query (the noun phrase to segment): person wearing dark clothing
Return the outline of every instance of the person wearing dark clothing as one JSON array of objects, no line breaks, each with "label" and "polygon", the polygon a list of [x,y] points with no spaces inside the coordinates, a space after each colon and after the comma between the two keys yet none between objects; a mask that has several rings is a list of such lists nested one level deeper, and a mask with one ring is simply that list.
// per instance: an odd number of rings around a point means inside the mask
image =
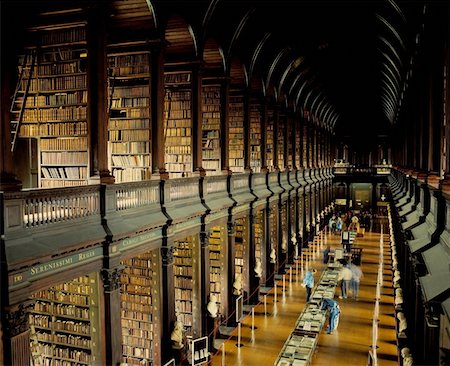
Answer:
[{"label": "person wearing dark clothing", "polygon": [[332,334],[339,324],[340,308],[338,304],[335,300],[329,298],[325,298],[321,301],[320,308],[321,310],[325,310],[329,311],[329,314],[327,332],[328,334]]},{"label": "person wearing dark clothing", "polygon": [[330,246],[331,245],[327,245],[326,249],[324,249],[323,254],[323,262],[324,264],[328,264],[329,260]]}]

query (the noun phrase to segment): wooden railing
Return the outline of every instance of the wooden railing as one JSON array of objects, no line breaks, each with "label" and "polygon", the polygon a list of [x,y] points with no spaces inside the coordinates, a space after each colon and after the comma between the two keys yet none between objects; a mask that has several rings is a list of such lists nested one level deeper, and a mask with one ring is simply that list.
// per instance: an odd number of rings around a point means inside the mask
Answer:
[{"label": "wooden railing", "polygon": [[191,178],[177,179],[167,181],[169,185],[169,192],[171,202],[175,201],[192,198],[199,197],[199,180],[196,176]]},{"label": "wooden railing", "polygon": [[205,178],[204,183],[204,187],[206,194],[211,194],[215,193],[222,192],[225,194],[227,193],[227,176],[223,175],[224,176],[214,176]]},{"label": "wooden railing", "polygon": [[142,182],[134,182],[118,184],[107,186],[107,190],[112,189],[115,191],[116,201],[116,210],[119,211],[160,203],[160,198],[159,181],[144,181]]},{"label": "wooden railing", "polygon": [[15,192],[7,192],[3,193],[4,207],[4,214],[7,220],[7,224],[5,229],[21,227],[26,228],[41,227],[60,222],[65,222],[100,214],[100,198],[101,194],[99,185],[92,185],[90,186],[49,189]]}]

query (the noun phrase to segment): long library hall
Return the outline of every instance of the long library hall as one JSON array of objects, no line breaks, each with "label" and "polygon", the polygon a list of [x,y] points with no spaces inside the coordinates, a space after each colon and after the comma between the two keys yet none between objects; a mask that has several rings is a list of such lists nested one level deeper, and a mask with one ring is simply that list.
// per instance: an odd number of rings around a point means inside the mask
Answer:
[{"label": "long library hall", "polygon": [[0,366],[78,366],[271,365],[278,366],[339,365],[450,365],[450,171],[449,74],[450,2],[434,0],[315,1],[287,0],[184,0],[2,0],[0,8]]}]

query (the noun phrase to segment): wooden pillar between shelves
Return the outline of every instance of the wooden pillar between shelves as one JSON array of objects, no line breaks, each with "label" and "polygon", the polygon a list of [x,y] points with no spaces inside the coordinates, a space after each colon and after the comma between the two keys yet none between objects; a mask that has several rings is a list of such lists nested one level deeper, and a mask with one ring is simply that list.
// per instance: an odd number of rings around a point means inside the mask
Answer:
[{"label": "wooden pillar between shelves", "polygon": [[[277,221],[278,233],[278,239],[277,244],[278,244],[277,248],[278,264],[277,273],[281,274],[285,274],[285,262],[287,258],[287,247],[283,250],[283,242],[286,238],[287,234],[283,229],[283,211],[286,209],[287,201],[283,202],[282,203],[280,198],[278,201],[278,212],[276,213],[278,222]],[[286,241],[286,245],[288,245],[287,243]]]},{"label": "wooden pillar between shelves", "polygon": [[259,291],[256,291],[259,285],[259,279],[256,275],[254,269],[256,265],[256,255],[255,248],[256,250],[255,241],[255,234],[254,223],[255,219],[253,210],[251,210],[248,217],[248,235],[249,243],[248,241],[249,261],[248,273],[249,277],[249,304],[255,304],[259,303]]},{"label": "wooden pillar between shelves", "polygon": [[8,4],[4,4],[1,9],[0,36],[2,51],[0,55],[0,120],[0,191],[13,190],[20,190],[23,184],[16,177],[14,173],[13,154],[11,151],[11,138],[10,117],[11,98],[14,92],[13,81],[13,76],[16,69],[15,59],[16,53],[14,46],[14,41],[7,29],[11,24],[9,8]]},{"label": "wooden pillar between shelves", "polygon": [[[230,218],[227,224],[228,236],[228,254],[226,266],[228,268],[227,272],[228,276],[227,283],[228,296],[226,300],[228,304],[228,313],[224,314],[227,320],[228,318],[227,325],[230,326],[236,326],[236,317],[234,312],[236,311],[236,301],[237,295],[233,295],[233,284],[235,280],[235,258],[236,254],[235,237],[235,224]],[[233,315],[230,317],[231,313]]]},{"label": "wooden pillar between shelves", "polygon": [[296,154],[296,147],[297,149],[296,142],[296,136],[297,130],[296,121],[292,112],[288,114],[287,122],[288,128],[291,128],[291,141],[288,142],[291,144],[291,160],[292,164],[289,168],[293,171],[297,170],[298,168],[296,162],[297,161]]},{"label": "wooden pillar between shelves", "polygon": [[273,209],[268,203],[265,209],[265,225],[264,240],[265,254],[266,252],[265,258],[265,262],[263,265],[266,271],[266,276],[265,286],[270,287],[274,285],[274,275],[275,264],[271,262],[270,255],[272,247],[271,246],[271,225],[270,214]]},{"label": "wooden pillar between shelves", "polygon": [[283,148],[284,162],[284,166],[279,170],[284,171],[289,170],[289,146],[290,142],[288,138],[289,134],[288,133],[289,124],[287,115],[285,113],[284,118],[284,124],[285,124],[283,140]]},{"label": "wooden pillar between shelves", "polygon": [[105,332],[104,336],[105,348],[105,361],[107,365],[119,365],[122,361],[122,339],[121,316],[120,283],[120,277],[124,267],[118,266],[114,268],[103,268],[101,271],[104,291],[103,295],[104,299],[104,311]]},{"label": "wooden pillar between shelves", "polygon": [[161,249],[162,272],[161,276],[162,290],[162,297],[163,301],[161,341],[161,346],[162,362],[164,363],[171,359],[174,354],[172,348],[171,335],[176,318],[175,317],[175,304],[174,281],[174,270],[173,266],[174,262],[173,256],[174,248],[174,242],[165,238],[163,240],[165,245]]},{"label": "wooden pillar between shelves", "polygon": [[222,172],[226,174],[230,174],[229,159],[229,108],[228,110],[229,102],[229,97],[230,83],[229,79],[224,79],[221,85],[221,132],[220,136],[221,152],[221,168]]},{"label": "wooden pillar between shelves", "polygon": [[272,105],[273,111],[273,167],[276,169],[280,170],[278,158],[278,127],[279,111],[277,107],[273,106]]},{"label": "wooden pillar between shelves", "polygon": [[251,133],[250,124],[250,93],[246,90],[244,93],[244,112],[243,110],[244,118],[243,124],[244,136],[244,168],[246,172],[251,170],[250,160],[251,162],[251,154],[250,137]]},{"label": "wooden pillar between shelves", "polygon": [[267,171],[266,147],[266,137],[267,115],[267,103],[263,100],[261,104],[261,170],[262,172]]},{"label": "wooden pillar between shelves", "polygon": [[28,309],[30,306],[30,302],[24,302],[17,305],[2,309],[3,336],[4,360],[4,365],[29,365],[32,355],[30,344],[30,330]]},{"label": "wooden pillar between shelves", "polygon": [[[200,269],[201,273],[200,274],[201,283],[200,287],[201,295],[200,293],[201,309],[201,318],[202,328],[204,331],[203,336],[209,336],[213,329],[211,326],[215,324],[210,321],[210,317],[207,309],[207,305],[210,299],[210,273],[209,236],[209,232],[202,229],[200,233],[200,260],[201,264]],[[209,348],[213,347],[213,337],[209,337]]]},{"label": "wooden pillar between shelves", "polygon": [[114,176],[112,176],[108,168],[108,116],[107,111],[109,98],[107,91],[107,63],[106,40],[107,34],[106,27],[107,21],[106,17],[107,13],[102,3],[99,3],[92,7],[90,11],[87,29],[88,61],[88,107],[89,119],[88,123],[90,134],[90,177],[95,179],[98,178],[101,183],[109,184],[114,182]]},{"label": "wooden pillar between shelves", "polygon": [[158,46],[152,47],[151,54],[151,78],[150,82],[151,92],[151,105],[150,109],[151,115],[151,138],[152,168],[152,177],[156,179],[160,177],[163,178],[169,178],[165,168],[164,141],[164,58],[164,51],[161,44]]},{"label": "wooden pillar between shelves", "polygon": [[202,75],[199,65],[194,65],[192,72],[192,104],[191,102],[192,114],[192,162],[193,172],[196,172],[205,177],[206,173],[202,165]]}]

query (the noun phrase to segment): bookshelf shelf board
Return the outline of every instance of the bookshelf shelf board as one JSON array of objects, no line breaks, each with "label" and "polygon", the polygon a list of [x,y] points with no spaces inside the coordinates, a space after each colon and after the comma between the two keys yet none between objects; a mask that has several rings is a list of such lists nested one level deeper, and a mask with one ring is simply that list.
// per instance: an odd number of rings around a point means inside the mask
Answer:
[{"label": "bookshelf shelf board", "polygon": [[74,362],[75,364],[90,365],[93,363],[90,361],[82,361],[74,359],[61,357],[57,356],[50,356],[51,358],[60,360],[65,361]]},{"label": "bookshelf shelf board", "polygon": [[48,105],[28,106],[27,105],[24,109],[28,110],[29,109],[35,110],[38,109],[49,109],[53,108],[58,109],[62,107],[87,107],[87,104],[85,103],[72,103],[70,104],[66,104]]},{"label": "bookshelf shelf board", "polygon": [[[68,46],[72,47],[76,45],[82,45],[86,46],[88,42],[84,41],[72,41],[74,42],[69,42],[59,43],[49,44],[39,45],[39,48],[42,49],[47,49],[51,48],[64,47]],[[35,46],[31,46],[29,47],[25,47],[25,49],[36,49],[36,47]]]},{"label": "bookshelf shelf board", "polygon": [[[76,304],[72,302],[65,302],[54,299],[38,298],[34,297],[33,300],[39,301],[43,301],[48,302],[55,303],[63,305],[71,305],[77,307],[89,308],[90,307],[89,305],[77,304]],[[69,180],[86,180],[84,179],[66,179]],[[40,178],[43,179],[47,179],[45,178]],[[82,295],[85,296],[89,296],[87,295]]]},{"label": "bookshelf shelf board", "polygon": [[[86,163],[84,164],[82,163],[67,163],[55,164],[41,163],[41,166],[44,167],[50,166],[51,167],[85,167],[89,164]],[[68,292],[66,291],[60,291],[63,292]]]},{"label": "bookshelf shelf board", "polygon": [[62,346],[70,348],[83,349],[83,350],[91,352],[91,349],[88,347],[76,345],[71,344],[67,343],[53,342],[55,341],[51,342],[56,345]]},{"label": "bookshelf shelf board", "polygon": [[[72,89],[62,89],[44,90],[39,90],[33,91],[31,90],[27,93],[30,94],[51,94],[68,92],[85,91],[85,89],[83,88],[74,88]],[[37,107],[36,108],[37,110]]]},{"label": "bookshelf shelf board", "polygon": [[[138,322],[142,323],[153,324],[153,321],[151,320],[144,320],[138,319],[127,317],[121,316],[121,319],[124,320],[129,320]],[[130,337],[133,335],[126,334],[127,338],[129,335]],[[150,314],[151,316],[151,313],[147,313]],[[132,336],[135,337],[137,336]]]}]

